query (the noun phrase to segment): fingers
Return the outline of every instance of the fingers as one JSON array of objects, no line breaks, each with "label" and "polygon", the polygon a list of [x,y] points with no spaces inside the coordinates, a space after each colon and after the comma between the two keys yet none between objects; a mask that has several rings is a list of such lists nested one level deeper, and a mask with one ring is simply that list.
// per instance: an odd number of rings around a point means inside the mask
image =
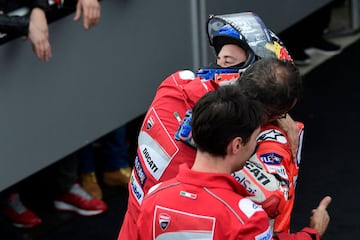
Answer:
[{"label": "fingers", "polygon": [[332,199],[330,196],[327,196],[323,198],[320,202],[317,208],[318,209],[322,209],[320,210],[326,209],[329,205],[331,203]]},{"label": "fingers", "polygon": [[82,10],[80,3],[79,1],[77,4],[76,11],[75,15],[73,19],[74,21],[78,21],[80,19]]},{"label": "fingers", "polygon": [[33,44],[33,50],[38,59],[44,61],[49,61],[52,56],[51,47],[49,42],[47,41],[43,42],[42,42],[35,44]]},{"label": "fingers", "polygon": [[330,196],[325,196],[320,202],[317,208],[312,210],[312,214],[310,218],[310,221],[309,226],[317,231],[320,237],[322,237],[325,233],[327,229],[330,219],[330,217],[327,211],[327,207],[328,207],[332,200]]},{"label": "fingers", "polygon": [[85,29],[88,29],[94,26],[98,23],[100,16],[100,12],[98,8],[94,7],[87,9],[84,10],[84,19],[83,24]]},{"label": "fingers", "polygon": [[84,1],[86,0],[79,0],[77,4],[76,11],[76,13],[74,19],[76,22],[83,14],[83,26],[86,30],[94,26],[99,22],[100,16],[100,5],[98,1],[96,0],[94,1],[90,0]]}]

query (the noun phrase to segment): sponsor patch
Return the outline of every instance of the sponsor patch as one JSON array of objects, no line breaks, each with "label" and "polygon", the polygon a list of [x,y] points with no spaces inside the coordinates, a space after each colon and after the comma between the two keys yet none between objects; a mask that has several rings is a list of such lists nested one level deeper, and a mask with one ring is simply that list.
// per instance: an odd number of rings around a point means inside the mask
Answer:
[{"label": "sponsor patch", "polygon": [[257,140],[259,141],[263,141],[270,140],[280,142],[280,143],[285,144],[287,143],[287,140],[285,136],[279,131],[274,129],[269,129],[271,130],[266,130],[261,132],[258,137]]},{"label": "sponsor patch", "polygon": [[[158,167],[155,161],[153,161],[153,159],[151,155],[150,154],[148,147],[144,147],[143,149],[142,147],[142,154],[144,158],[146,161],[148,169],[155,174],[158,170]],[[156,151],[154,154],[155,155]]]},{"label": "sponsor patch", "polygon": [[159,216],[159,224],[162,231],[165,231],[169,225],[170,223],[171,218],[168,214],[164,213],[160,213]]},{"label": "sponsor patch", "polygon": [[267,170],[268,168],[269,173],[273,173],[278,174],[281,178],[286,179],[288,179],[288,176],[286,170],[284,166],[267,166]]},{"label": "sponsor patch", "polygon": [[264,186],[271,182],[267,175],[265,175],[261,169],[260,169],[254,164],[248,161],[247,161],[245,165],[245,169],[247,169],[257,180],[260,183]]},{"label": "sponsor patch", "polygon": [[270,152],[271,153],[261,154],[259,157],[263,163],[273,165],[277,165],[281,164],[282,160],[283,160],[283,156],[280,155],[276,153]]},{"label": "sponsor patch", "polygon": [[257,212],[263,211],[262,207],[254,203],[254,202],[247,198],[244,198],[239,201],[238,205],[241,211],[249,218],[250,218]]},{"label": "sponsor patch", "polygon": [[[179,149],[173,136],[174,135],[170,135],[168,131],[159,117],[157,113],[155,108],[151,108],[146,116],[144,123],[141,128],[138,138],[138,146],[139,146],[137,150],[138,156],[143,168],[146,173],[148,178],[151,176],[158,180],[159,180],[169,164],[171,159],[178,153]],[[173,120],[177,121],[176,119]]]},{"label": "sponsor patch", "polygon": [[145,182],[146,182],[147,177],[139,160],[138,156],[137,154],[135,160],[134,164],[134,168],[136,172],[136,174],[139,180],[142,187],[143,187]]},{"label": "sponsor patch", "polygon": [[142,202],[144,197],[144,193],[138,182],[137,183],[136,179],[134,175],[134,171],[136,170],[133,170],[132,173],[130,180],[131,187],[131,191],[133,195],[140,205]]},{"label": "sponsor patch", "polygon": [[154,124],[154,120],[152,116],[150,116],[147,121],[146,124],[146,130],[150,130],[153,126]]}]

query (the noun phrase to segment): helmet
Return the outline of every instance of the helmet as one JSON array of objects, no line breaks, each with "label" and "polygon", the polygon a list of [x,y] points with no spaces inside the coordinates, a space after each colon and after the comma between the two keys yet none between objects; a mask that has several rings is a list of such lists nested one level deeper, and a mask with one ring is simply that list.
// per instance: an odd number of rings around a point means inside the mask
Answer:
[{"label": "helmet", "polygon": [[281,41],[272,31],[267,28],[259,16],[251,12],[240,13],[221,15],[211,15],[208,20],[207,25],[207,32],[210,45],[213,46],[217,56],[224,44],[235,44],[244,49],[247,55],[247,59],[245,63],[241,65],[240,69],[247,67],[258,59],[263,58],[275,58],[283,60],[293,61],[284,45]]}]

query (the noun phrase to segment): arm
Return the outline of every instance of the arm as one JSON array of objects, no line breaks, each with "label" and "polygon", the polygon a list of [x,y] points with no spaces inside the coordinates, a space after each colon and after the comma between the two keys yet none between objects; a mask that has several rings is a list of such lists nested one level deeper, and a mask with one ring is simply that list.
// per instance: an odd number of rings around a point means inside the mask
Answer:
[{"label": "arm", "polygon": [[327,211],[327,208],[331,201],[331,197],[327,196],[326,197],[322,199],[320,203],[316,209],[312,210],[312,215],[310,219],[310,223],[309,224],[310,228],[305,228],[298,232],[289,234],[290,233],[283,233],[276,235],[275,235],[273,239],[280,240],[320,240],[320,238],[322,238],[325,233],[329,223],[330,219],[329,215]]},{"label": "arm", "polygon": [[47,61],[51,58],[52,53],[51,52],[51,47],[49,41],[48,25],[44,10],[41,9],[36,7],[32,9],[30,16],[29,23],[29,30],[28,37],[32,44],[32,47],[35,54],[40,60]]},{"label": "arm", "polygon": [[76,15],[75,13],[74,21],[78,21],[80,18],[82,14],[83,16],[83,25],[86,30],[87,30],[94,26],[99,22],[100,16],[100,5],[98,1],[99,0],[78,0],[76,7]]},{"label": "arm", "polygon": [[0,15],[0,32],[10,34],[17,34],[25,36],[28,34],[29,18],[26,16],[14,16]]}]

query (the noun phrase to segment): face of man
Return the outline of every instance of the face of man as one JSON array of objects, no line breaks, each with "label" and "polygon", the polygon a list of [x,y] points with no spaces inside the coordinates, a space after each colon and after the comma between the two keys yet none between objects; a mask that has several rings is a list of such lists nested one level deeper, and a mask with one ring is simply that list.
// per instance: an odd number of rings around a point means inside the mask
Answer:
[{"label": "face of man", "polygon": [[217,64],[222,67],[231,67],[246,61],[247,60],[246,53],[244,50],[237,45],[233,44],[225,44],[221,49],[217,57]]}]

